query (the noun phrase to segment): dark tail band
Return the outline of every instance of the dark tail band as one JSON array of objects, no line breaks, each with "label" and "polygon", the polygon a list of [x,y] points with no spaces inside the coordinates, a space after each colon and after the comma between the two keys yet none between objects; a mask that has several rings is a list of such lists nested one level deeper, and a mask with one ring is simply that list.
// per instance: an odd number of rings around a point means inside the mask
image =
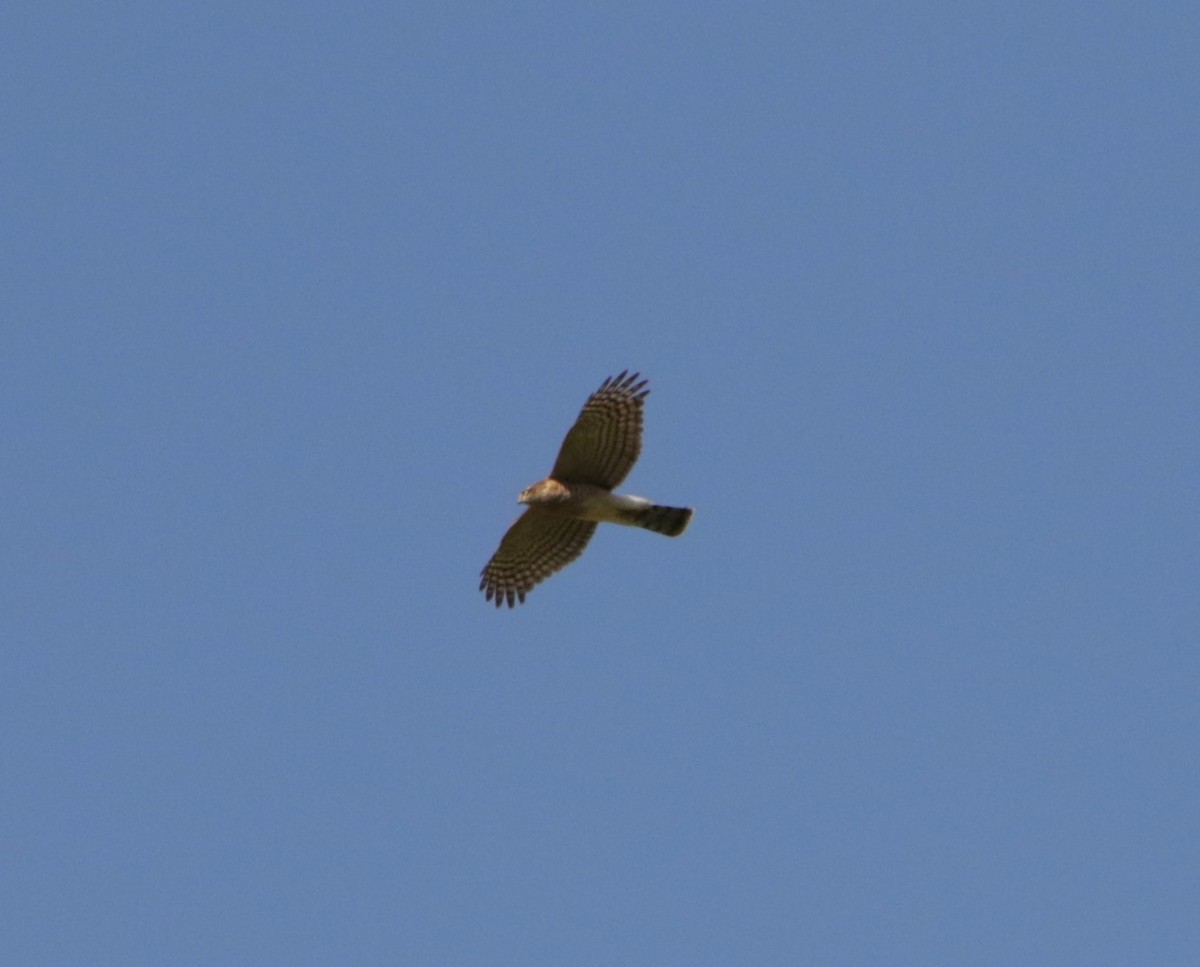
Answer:
[{"label": "dark tail band", "polygon": [[681,535],[687,527],[693,515],[693,509],[655,505],[637,512],[631,516],[631,523],[651,531],[673,537]]}]

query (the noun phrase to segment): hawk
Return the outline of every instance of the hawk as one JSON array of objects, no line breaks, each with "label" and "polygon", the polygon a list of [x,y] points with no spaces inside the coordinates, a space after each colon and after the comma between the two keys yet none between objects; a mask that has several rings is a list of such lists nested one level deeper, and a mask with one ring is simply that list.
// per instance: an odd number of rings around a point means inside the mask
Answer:
[{"label": "hawk", "polygon": [[682,534],[694,513],[692,509],[658,505],[644,498],[613,493],[614,488],[627,476],[641,452],[644,398],[649,394],[648,381],[625,371],[608,379],[590,396],[564,439],[550,476],[522,490],[517,500],[528,507],[506,533],[497,550],[482,572],[480,588],[497,607],[522,602],[533,587],[577,558],[582,553],[600,521],[639,527],[672,537]]}]

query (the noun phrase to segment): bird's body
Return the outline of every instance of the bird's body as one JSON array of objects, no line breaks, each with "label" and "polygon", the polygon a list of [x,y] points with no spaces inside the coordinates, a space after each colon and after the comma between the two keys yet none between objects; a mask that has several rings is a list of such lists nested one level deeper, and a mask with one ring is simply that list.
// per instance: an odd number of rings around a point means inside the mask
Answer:
[{"label": "bird's body", "polygon": [[550,476],[523,490],[518,499],[528,509],[507,532],[496,553],[483,571],[480,587],[497,606],[524,601],[527,591],[580,555],[600,522],[639,527],[670,536],[681,535],[690,521],[693,510],[659,505],[641,497],[613,493],[640,455],[643,401],[648,392],[646,382],[622,372],[618,377],[606,379],[598,391],[591,396],[565,438]]},{"label": "bird's body", "polygon": [[579,483],[567,485],[551,477],[530,486],[519,495],[518,501],[542,512],[597,522],[608,522],[648,529],[675,537],[683,532],[691,518],[692,509],[657,505],[643,497],[615,493],[591,484]]}]

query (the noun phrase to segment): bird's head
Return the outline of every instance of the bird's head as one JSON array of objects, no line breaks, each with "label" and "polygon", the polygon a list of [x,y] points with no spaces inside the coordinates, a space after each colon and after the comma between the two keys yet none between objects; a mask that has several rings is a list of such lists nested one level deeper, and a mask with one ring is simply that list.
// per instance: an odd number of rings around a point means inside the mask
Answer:
[{"label": "bird's head", "polygon": [[545,479],[533,484],[521,491],[518,497],[518,502],[527,505],[551,503],[566,500],[570,495],[570,491],[563,485],[554,479]]}]

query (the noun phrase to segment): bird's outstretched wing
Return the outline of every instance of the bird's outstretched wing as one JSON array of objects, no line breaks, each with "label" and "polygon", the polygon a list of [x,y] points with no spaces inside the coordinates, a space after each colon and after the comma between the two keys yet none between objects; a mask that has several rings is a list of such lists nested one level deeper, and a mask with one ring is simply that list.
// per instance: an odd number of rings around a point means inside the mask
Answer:
[{"label": "bird's outstretched wing", "polygon": [[638,381],[641,374],[624,371],[617,376],[606,379],[599,389],[589,397],[574,424],[565,437],[550,476],[567,483],[586,483],[613,489],[627,476],[641,452],[643,420],[643,401],[649,393],[647,380]]},{"label": "bird's outstretched wing", "polygon": [[595,522],[551,514],[531,507],[509,528],[496,552],[481,573],[480,589],[485,591],[487,601],[495,600],[497,608],[506,602],[511,609],[517,601],[524,602],[527,593],[536,585],[574,560],[582,553],[596,528]]}]

